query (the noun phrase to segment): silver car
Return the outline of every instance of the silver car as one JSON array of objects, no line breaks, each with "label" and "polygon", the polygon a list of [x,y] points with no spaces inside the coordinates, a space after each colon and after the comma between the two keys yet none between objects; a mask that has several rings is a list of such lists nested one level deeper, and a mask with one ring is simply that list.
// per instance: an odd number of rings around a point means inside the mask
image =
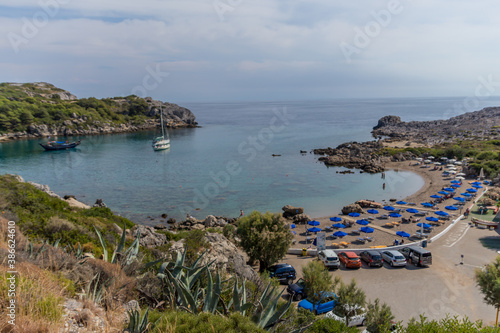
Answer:
[{"label": "silver car", "polygon": [[402,267],[406,266],[407,262],[405,258],[399,251],[393,250],[389,250],[381,252],[381,255],[384,261],[390,264],[392,267],[397,266]]}]

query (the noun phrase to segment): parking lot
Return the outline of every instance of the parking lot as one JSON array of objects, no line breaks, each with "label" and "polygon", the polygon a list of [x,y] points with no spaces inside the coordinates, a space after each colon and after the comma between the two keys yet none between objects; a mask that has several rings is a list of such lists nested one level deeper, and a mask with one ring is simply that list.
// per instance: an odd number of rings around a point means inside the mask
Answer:
[{"label": "parking lot", "polygon": [[[401,268],[394,268],[385,263],[383,267],[377,268],[370,268],[363,262],[361,269],[345,269],[342,265],[340,269],[331,271],[331,275],[339,275],[346,283],[354,277],[361,288],[363,288],[369,300],[377,298],[391,306],[397,321],[401,320],[405,322],[411,318],[422,314],[431,319],[437,319],[444,318],[447,314],[467,317],[472,320],[482,319],[485,324],[494,324],[496,313],[495,308],[484,303],[482,296],[474,281],[474,269],[480,268],[489,263],[496,257],[498,249],[488,249],[481,246],[480,238],[498,236],[497,230],[480,229],[473,227],[469,227],[468,221],[460,221],[444,236],[428,245],[428,249],[433,253],[433,264],[428,267],[416,267],[410,264]],[[314,258],[289,255],[282,261],[294,266],[297,271],[297,278],[301,277],[301,267]],[[460,264],[462,253],[464,257],[463,264]]]}]

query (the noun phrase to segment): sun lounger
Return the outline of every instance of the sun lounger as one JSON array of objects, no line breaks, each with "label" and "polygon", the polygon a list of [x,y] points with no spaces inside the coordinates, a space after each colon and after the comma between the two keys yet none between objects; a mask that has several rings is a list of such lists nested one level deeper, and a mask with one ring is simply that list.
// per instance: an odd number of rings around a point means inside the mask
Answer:
[{"label": "sun lounger", "polygon": [[363,238],[367,241],[371,242],[374,238],[372,237],[365,236],[367,237]]},{"label": "sun lounger", "polygon": [[385,227],[392,227],[390,228],[394,227],[394,224],[392,222],[389,222],[385,224]]},{"label": "sun lounger", "polygon": [[400,222],[395,221],[391,223],[394,225],[392,226],[399,226],[400,224]]},{"label": "sun lounger", "polygon": [[332,243],[331,246],[335,248],[339,248],[341,246],[337,243]]},{"label": "sun lounger", "polygon": [[344,247],[346,247],[351,243],[347,242],[340,242],[340,245]]},{"label": "sun lounger", "polygon": [[353,231],[352,229],[351,234],[356,235],[360,235],[361,231],[356,229],[354,230]]},{"label": "sun lounger", "polygon": [[357,240],[362,243],[364,244],[366,241],[366,239],[358,237]]}]

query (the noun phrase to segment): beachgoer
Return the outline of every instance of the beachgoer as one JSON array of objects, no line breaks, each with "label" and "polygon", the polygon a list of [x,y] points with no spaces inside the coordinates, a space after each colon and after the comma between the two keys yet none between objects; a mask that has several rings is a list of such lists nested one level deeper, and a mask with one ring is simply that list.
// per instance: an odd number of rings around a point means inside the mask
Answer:
[{"label": "beachgoer", "polygon": [[385,190],[386,185],[387,184],[383,183],[383,190]]},{"label": "beachgoer", "polygon": [[244,215],[243,210],[240,210],[240,217],[242,217]]},{"label": "beachgoer", "polygon": [[404,243],[404,239],[402,239],[400,243],[402,246]]}]

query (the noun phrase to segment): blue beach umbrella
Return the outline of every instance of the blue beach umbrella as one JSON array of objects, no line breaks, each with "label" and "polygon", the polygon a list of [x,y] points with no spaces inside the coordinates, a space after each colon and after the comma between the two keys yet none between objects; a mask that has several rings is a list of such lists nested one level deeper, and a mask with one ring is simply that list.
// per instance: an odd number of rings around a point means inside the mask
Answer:
[{"label": "blue beach umbrella", "polygon": [[445,209],[450,210],[458,210],[458,207],[454,206],[445,206]]},{"label": "blue beach umbrella", "polygon": [[331,216],[330,221],[335,222],[339,222],[343,220],[339,217],[332,217]]},{"label": "blue beach umbrella", "polygon": [[[440,220],[438,218],[434,217],[426,217],[427,222],[428,221],[437,222]],[[421,227],[421,225],[419,225],[420,223],[418,224],[417,225]]]},{"label": "blue beach umbrella", "polygon": [[417,225],[418,227],[422,227],[428,229],[426,228],[431,228],[432,226],[426,223],[418,223]]},{"label": "blue beach umbrella", "polygon": [[369,221],[363,220],[359,220],[355,222],[358,224],[363,225],[368,225],[369,223]]},{"label": "blue beach umbrella", "polygon": [[337,228],[342,228],[342,229],[346,227],[344,224],[340,223],[335,223],[337,224],[333,224],[332,227]]},{"label": "blue beach umbrella", "polygon": [[454,188],[448,187],[446,188],[445,188],[442,190],[449,192],[453,192],[456,190]]},{"label": "blue beach umbrella", "polygon": [[311,220],[313,221],[309,221],[308,224],[312,226],[316,226],[320,225],[320,222],[315,220]]},{"label": "blue beach umbrella", "polygon": [[448,192],[444,191],[439,191],[438,194],[446,195],[450,194]]},{"label": "blue beach umbrella", "polygon": [[291,224],[290,227],[292,229],[293,229],[297,226],[295,224]]},{"label": "blue beach umbrella", "polygon": [[321,229],[317,227],[311,227],[313,228],[309,228],[308,231],[311,232],[315,233],[321,231]]},{"label": "blue beach umbrella", "polygon": [[437,214],[435,215],[444,216],[449,216],[449,213],[442,211],[437,211],[433,213]]},{"label": "blue beach umbrella", "polygon": [[472,194],[465,192],[460,194],[463,196],[466,197],[471,197],[472,195]]},{"label": "blue beach umbrella", "polygon": [[460,202],[465,202],[465,198],[459,197],[454,197],[453,199]]},{"label": "blue beach umbrella", "polygon": [[347,233],[342,231],[335,231],[337,232],[333,233],[334,236],[339,237],[343,237],[347,235]]},{"label": "blue beach umbrella", "polygon": [[350,217],[359,217],[360,215],[360,213],[352,212],[348,214]]},{"label": "blue beach umbrella", "polygon": [[395,213],[390,213],[389,215],[390,217],[394,217],[397,218],[403,216],[401,214]]},{"label": "blue beach umbrella", "polygon": [[374,231],[374,229],[370,227],[361,227],[360,230],[361,231],[365,233],[373,233]]},{"label": "blue beach umbrella", "polygon": [[420,204],[423,206],[426,207],[433,207],[433,204],[426,202]]},{"label": "blue beach umbrella", "polygon": [[432,198],[441,199],[442,197],[438,195],[435,194],[430,196]]},{"label": "blue beach umbrella", "polygon": [[473,185],[472,187],[476,189],[483,188],[483,186],[479,185]]},{"label": "blue beach umbrella", "polygon": [[462,183],[458,180],[452,180],[451,183],[454,184],[459,184]]},{"label": "blue beach umbrella", "polygon": [[367,210],[367,213],[372,214],[378,214],[379,212],[378,210],[374,209],[371,209]]},{"label": "blue beach umbrella", "polygon": [[293,230],[291,230],[294,235],[296,235],[296,232]]},{"label": "blue beach umbrella", "polygon": [[396,234],[401,237],[410,237],[410,234],[403,231],[397,231]]},{"label": "blue beach umbrella", "polygon": [[394,211],[396,209],[394,207],[390,206],[386,206],[385,205],[384,210],[390,211]]},{"label": "blue beach umbrella", "polygon": [[471,193],[475,193],[478,191],[476,189],[470,188],[466,190],[467,192]]},{"label": "blue beach umbrella", "polygon": [[482,183],[478,181],[474,181],[476,182],[473,182],[470,184],[475,185],[479,185]]},{"label": "blue beach umbrella", "polygon": [[405,205],[408,203],[404,201],[397,201],[396,204]]},{"label": "blue beach umbrella", "polygon": [[455,188],[459,188],[462,186],[458,184],[452,184],[451,187]]},{"label": "blue beach umbrella", "polygon": [[412,214],[414,214],[418,213],[418,210],[414,208],[410,208],[406,209],[406,211]]}]

